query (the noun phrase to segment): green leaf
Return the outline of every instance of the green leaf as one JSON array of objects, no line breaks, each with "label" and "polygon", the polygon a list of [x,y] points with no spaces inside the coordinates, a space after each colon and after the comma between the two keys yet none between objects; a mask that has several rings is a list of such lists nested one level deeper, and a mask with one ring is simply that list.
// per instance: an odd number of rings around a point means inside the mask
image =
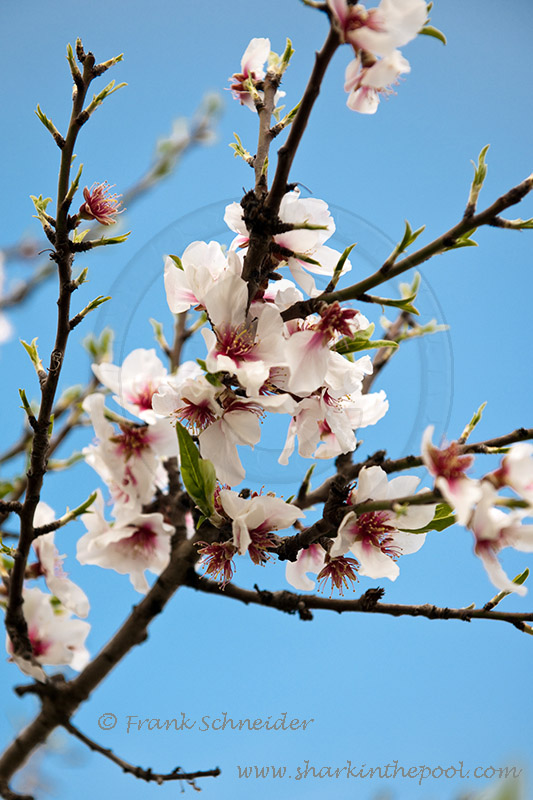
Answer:
[{"label": "green leaf", "polygon": [[470,435],[482,418],[482,414],[488,402],[484,402],[477,410],[472,417],[470,421],[465,428],[462,433],[460,437],[461,442],[465,443]]},{"label": "green leaf", "polygon": [[472,229],[464,234],[459,238],[451,245],[444,250],[458,249],[458,248],[470,246],[478,246],[476,242],[469,237],[474,234],[477,229]]},{"label": "green leaf", "polygon": [[356,242],[346,248],[343,252],[338,261],[335,267],[331,280],[328,285],[326,291],[330,292],[334,290],[340,278],[346,262],[351,252],[356,245]]},{"label": "green leaf", "polygon": [[431,25],[425,25],[419,32],[419,34],[426,35],[430,36],[439,40],[445,45],[447,44],[447,39],[443,32]]},{"label": "green leaf", "polygon": [[369,340],[375,328],[374,322],[364,330],[357,331],[352,338],[345,337],[338,342],[335,347],[336,351],[343,355],[364,350],[385,347],[398,348],[398,343],[386,340]]},{"label": "green leaf", "polygon": [[253,165],[253,158],[250,152],[244,147],[240,138],[237,133],[234,132],[234,136],[236,141],[229,144],[230,148],[234,149],[234,157],[241,157],[247,164]]},{"label": "green leaf", "polygon": [[168,257],[169,257],[174,263],[177,268],[183,271],[183,265],[181,260],[178,256],[171,254],[170,253]]},{"label": "green leaf", "polygon": [[467,206],[467,214],[473,214],[477,205],[477,201],[487,173],[487,166],[485,162],[485,157],[489,149],[490,145],[486,145],[481,151],[479,155],[477,165],[474,161],[470,162],[474,165],[474,177],[471,186]]},{"label": "green leaf", "polygon": [[87,242],[88,249],[96,247],[117,244],[125,242],[131,233],[131,231],[124,234],[106,238],[105,236],[100,239]]},{"label": "green leaf", "polygon": [[437,506],[433,520],[424,527],[420,529],[410,530],[407,532],[415,534],[421,534],[429,532],[433,530],[438,531],[442,531],[454,524],[456,520],[451,507],[446,503],[440,503]]},{"label": "green leaf", "polygon": [[414,231],[413,232],[409,223],[406,219],[405,222],[405,228],[404,235],[401,241],[398,246],[399,248],[398,252],[400,253],[405,251],[419,236],[425,229],[425,225],[424,225]]},{"label": "green leaf", "polygon": [[187,429],[177,421],[176,426],[180,455],[180,467],[182,479],[187,492],[205,517],[210,517],[214,512],[214,493],[216,485],[216,473],[212,462],[201,458],[192,438]]}]

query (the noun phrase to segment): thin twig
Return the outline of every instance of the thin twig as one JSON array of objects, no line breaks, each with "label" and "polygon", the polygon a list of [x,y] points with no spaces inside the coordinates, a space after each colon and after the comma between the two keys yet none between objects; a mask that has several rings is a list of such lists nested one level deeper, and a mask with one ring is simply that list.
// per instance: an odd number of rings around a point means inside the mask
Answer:
[{"label": "thin twig", "polygon": [[160,785],[169,781],[181,780],[192,782],[197,778],[210,777],[216,777],[222,773],[219,768],[208,770],[189,772],[183,772],[181,767],[177,767],[171,772],[166,774],[158,773],[154,773],[151,768],[145,769],[131,764],[114,754],[111,749],[105,748],[84,734],[70,722],[66,722],[62,724],[66,730],[82,742],[93,751],[100,753],[121,768],[123,772],[134,775],[134,776],[147,782],[154,782]]}]

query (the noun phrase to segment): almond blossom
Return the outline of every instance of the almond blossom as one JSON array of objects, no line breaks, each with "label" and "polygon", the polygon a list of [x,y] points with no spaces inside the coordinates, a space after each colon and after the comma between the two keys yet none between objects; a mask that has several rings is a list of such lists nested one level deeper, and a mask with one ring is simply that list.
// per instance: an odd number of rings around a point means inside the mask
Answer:
[{"label": "almond blossom", "polygon": [[508,453],[503,457],[500,468],[488,476],[492,483],[498,488],[508,486],[533,507],[533,445],[525,442],[520,442],[511,446]]},{"label": "almond blossom", "polygon": [[349,93],[347,104],[349,108],[360,113],[369,114],[374,114],[377,110],[380,100],[380,95],[387,95],[392,93],[392,89],[388,88],[397,82],[401,74],[410,73],[410,64],[397,49],[388,55],[369,66],[362,67],[361,58],[357,58],[346,67],[344,90]]},{"label": "almond blossom", "polygon": [[[351,511],[344,517],[330,551],[331,556],[342,555],[350,551],[360,564],[359,574],[373,578],[386,577],[394,581],[399,574],[397,560],[400,556],[417,552],[424,544],[425,534],[408,533],[424,527],[434,518],[436,504],[427,505],[410,505],[407,509],[372,511],[358,513]],[[370,501],[391,500],[413,494],[421,480],[415,476],[400,476],[388,481],[386,472],[380,467],[374,466],[361,469],[359,473],[357,487],[350,493],[349,504],[354,505]]]},{"label": "almond blossom", "polygon": [[470,468],[474,460],[472,455],[462,454],[457,442],[450,443],[447,447],[440,449],[432,445],[432,436],[435,426],[428,426],[423,434],[422,445],[422,459],[430,474],[435,475],[435,486],[440,491],[447,502],[454,508],[457,522],[461,525],[467,524],[474,505],[481,498],[481,489],[479,481],[468,478],[465,474],[466,470]]},{"label": "almond blossom", "polygon": [[518,510],[507,513],[494,506],[498,499],[495,488],[484,480],[481,484],[481,497],[474,510],[469,525],[475,537],[475,544],[474,551],[481,560],[491,581],[500,591],[513,592],[524,596],[527,592],[526,587],[512,582],[508,577],[499,562],[498,555],[501,550],[507,547],[512,547],[522,552],[533,552],[533,524],[522,524],[522,520],[530,511]]},{"label": "almond blossom", "polygon": [[227,275],[216,284],[204,297],[204,303],[214,330],[203,329],[202,332],[208,351],[205,361],[208,370],[213,373],[221,371],[234,375],[249,395],[256,395],[269,376],[270,367],[284,362],[283,322],[278,309],[268,303],[254,304],[248,314],[248,285],[239,275]]},{"label": "almond blossom", "polygon": [[268,549],[275,546],[275,536],[273,540],[270,532],[290,527],[297,519],[306,517],[304,513],[298,508],[270,494],[264,495],[255,494],[246,499],[239,496],[236,492],[226,489],[221,489],[217,500],[225,513],[232,521],[233,543],[239,554],[243,555],[248,551],[254,563],[263,563],[268,557]]},{"label": "almond blossom", "polygon": [[76,619],[71,619],[70,612],[61,605],[58,600],[36,588],[23,588],[23,612],[28,628],[28,635],[32,648],[33,662],[13,654],[13,647],[8,635],[6,641],[6,648],[12,659],[24,673],[42,682],[46,680],[45,672],[37,665],[66,665],[77,671],[81,671],[89,661],[89,653],[85,646],[85,641],[90,629],[89,623]]},{"label": "almond blossom", "polygon": [[385,56],[414,39],[427,20],[427,7],[424,0],[382,0],[377,8],[368,9],[361,3],[354,4],[346,0],[328,0],[328,4],[337,19],[343,41],[350,43],[357,50],[364,50],[378,56]]},{"label": "almond blossom", "polygon": [[86,186],[83,190],[84,202],[80,207],[78,214],[81,219],[90,220],[96,220],[99,224],[107,226],[117,223],[116,216],[126,209],[120,209],[121,203],[119,199],[120,195],[109,193],[112,187],[106,182],[93,184],[90,190]]},{"label": "almond blossom", "polygon": [[245,478],[245,471],[238,454],[237,445],[255,446],[261,438],[260,421],[266,410],[276,413],[293,413],[296,403],[288,394],[260,394],[255,397],[246,397],[237,394],[223,385],[213,386],[203,375],[184,383],[176,390],[171,381],[161,386],[153,398],[153,406],[157,413],[174,419],[187,426],[192,434],[197,436],[201,455],[212,462],[221,481],[233,487]]},{"label": "almond blossom", "polygon": [[100,393],[95,393],[84,400],[83,409],[88,413],[94,428],[98,443],[87,446],[83,451],[86,461],[100,476],[108,486],[114,501],[128,508],[137,508],[151,500],[156,487],[163,488],[168,480],[160,458],[177,456],[178,448],[176,435],[165,420],[159,419],[152,425],[137,426],[126,422],[119,426],[119,432],[105,417],[105,397]]},{"label": "almond blossom", "polygon": [[[295,228],[273,236],[273,241],[278,248],[272,251],[280,266],[287,264],[294,279],[310,297],[314,297],[321,293],[310,273],[328,277],[332,275],[342,254],[324,244],[335,232],[335,224],[326,203],[318,198],[301,198],[299,188],[286,193],[282,199],[278,215],[281,222]],[[226,209],[224,219],[229,228],[239,234],[232,243],[231,248],[244,248],[248,246],[249,234],[244,221],[242,206],[238,203],[232,203]],[[347,273],[351,268],[351,263],[347,258],[341,274]]]},{"label": "almond blossom", "polygon": [[189,245],[184,252],[180,260],[181,267],[177,265],[175,260],[170,256],[166,257],[164,271],[164,281],[167,300],[170,310],[174,313],[181,313],[198,304],[202,304],[205,295],[221,277],[227,273],[242,274],[242,262],[238,253],[230,250],[226,257],[220,244],[214,240],[208,243],[197,241]]},{"label": "almond blossom", "polygon": [[[254,38],[250,42],[241,59],[241,72],[233,74],[229,79],[232,83],[230,87],[233,97],[252,111],[256,112],[256,106],[254,100],[255,93],[259,98],[263,98],[262,83],[266,76],[264,66],[270,56],[271,46],[270,40],[266,38]],[[274,100],[275,104],[285,93],[277,90]]]},{"label": "almond blossom", "polygon": [[[365,374],[372,374],[372,365],[368,355],[353,363],[332,349],[342,336],[353,337],[354,333],[369,326],[368,320],[356,310],[343,308],[336,302],[324,307],[319,315],[310,315],[303,321],[291,321],[285,326],[289,335],[284,348],[285,362],[289,369],[290,377],[285,388],[292,393],[302,396],[309,394],[332,381],[336,390],[342,386],[342,393],[358,389]],[[347,379],[349,374],[351,379],[348,386]]]},{"label": "almond blossom", "polygon": [[152,408],[152,397],[159,386],[167,377],[167,370],[157,356],[155,350],[139,348],[131,352],[124,360],[122,367],[109,363],[92,364],[92,369],[95,375],[102,384],[114,393],[113,399],[122,407],[149,424],[153,424],[156,420],[156,416]]},{"label": "almond blossom", "polygon": [[82,515],[81,520],[89,531],[77,542],[77,558],[81,564],[90,564],[112,569],[121,574],[128,574],[132,584],[137,591],[144,594],[148,591],[149,587],[145,574],[146,570],[159,575],[167,565],[170,557],[170,536],[174,531],[174,527],[164,522],[162,514],[158,513],[142,514],[119,509],[115,523],[109,523],[104,516],[103,496],[97,489],[97,497],[91,508],[91,512]]},{"label": "almond blossom", "polygon": [[290,424],[284,448],[278,460],[284,466],[294,451],[296,436],[298,440],[298,454],[306,458],[331,458],[344,453],[353,452],[357,444],[355,430],[374,424],[384,416],[388,409],[388,403],[384,391],[364,395],[360,392],[335,399],[330,395],[328,390],[324,390],[319,394],[302,400],[298,405]]},{"label": "almond blossom", "polygon": [[[37,556],[38,561],[28,567],[32,578],[43,576],[48,587],[52,594],[60,600],[65,609],[83,618],[87,617],[89,610],[89,601],[82,589],[69,579],[67,574],[63,569],[64,554],[60,556],[54,541],[54,532],[38,536],[33,542],[33,548]],[[37,506],[34,516],[34,527],[40,527],[55,521],[55,513],[51,507],[42,501]]]}]

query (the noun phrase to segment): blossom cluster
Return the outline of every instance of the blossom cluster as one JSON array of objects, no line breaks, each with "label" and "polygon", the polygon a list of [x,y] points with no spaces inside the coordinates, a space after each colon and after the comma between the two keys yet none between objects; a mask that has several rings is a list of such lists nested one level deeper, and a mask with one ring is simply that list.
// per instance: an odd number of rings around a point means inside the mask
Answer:
[{"label": "blossom cluster", "polygon": [[[24,613],[28,628],[28,635],[32,650],[32,661],[14,653],[10,637],[6,636],[6,649],[23,672],[41,681],[46,680],[41,665],[69,665],[72,669],[80,670],[88,663],[89,655],[85,642],[91,626],[82,619],[73,619],[72,615],[83,618],[87,617],[89,612],[89,601],[83,590],[70,580],[63,568],[64,556],[60,555],[54,541],[54,531],[39,535],[33,542],[33,550],[37,560],[27,567],[26,576],[28,580],[43,578],[50,593],[44,592],[38,588],[32,588],[26,583],[23,591]],[[34,527],[40,527],[55,522],[55,511],[42,500],[37,507],[34,518]]]},{"label": "blossom cluster", "polygon": [[[524,524],[523,519],[533,516],[533,446],[524,442],[513,444],[503,458],[499,468],[480,479],[471,478],[466,473],[473,463],[474,457],[464,453],[456,441],[440,449],[435,447],[431,441],[433,430],[431,426],[425,432],[422,444],[422,457],[429,471],[435,478],[435,486],[454,510],[456,521],[470,529],[474,537],[474,551],[481,560],[493,585],[503,592],[527,593],[525,587],[509,579],[499,562],[498,555],[503,548],[511,547],[523,552],[533,552],[533,524]],[[509,512],[502,511],[502,507],[511,507]],[[506,490],[506,494],[498,494],[498,490]]]},{"label": "blossom cluster", "polygon": [[[391,86],[397,83],[400,76],[410,72],[410,65],[399,49],[414,39],[427,22],[428,10],[425,0],[382,0],[376,8],[367,9],[362,3],[354,3],[349,0],[327,0],[327,8],[342,43],[350,44],[356,57],[346,67],[344,88],[348,95],[347,104],[350,109],[365,114],[374,114],[377,110],[381,95],[389,95],[392,91]],[[275,76],[276,70],[272,68],[272,61],[276,61],[275,54],[270,54],[270,40],[262,38],[254,38],[248,46],[241,61],[241,71],[230,78],[233,96],[253,111],[257,109],[257,101],[261,102],[263,98],[263,81],[270,70]],[[276,101],[283,93],[277,91]],[[263,69],[268,59],[268,69]]]}]

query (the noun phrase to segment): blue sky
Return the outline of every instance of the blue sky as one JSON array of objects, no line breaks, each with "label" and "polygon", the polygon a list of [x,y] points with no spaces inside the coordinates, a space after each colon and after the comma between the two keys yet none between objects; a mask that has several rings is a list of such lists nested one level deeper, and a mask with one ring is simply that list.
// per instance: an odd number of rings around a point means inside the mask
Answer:
[{"label": "blue sky", "polygon": [[[157,769],[222,767],[222,777],[201,782],[204,798],[319,798],[327,791],[339,800],[375,798],[379,788],[399,800],[447,800],[460,790],[481,788],[483,782],[441,779],[415,785],[409,781],[370,782],[238,780],[236,764],[303,765],[383,764],[493,766],[527,763],[531,704],[528,692],[531,639],[504,625],[318,614],[312,623],[181,589],[152,627],[148,643],[131,654],[75,717],[80,728],[130,761]],[[140,202],[123,223],[134,232],[125,246],[78,261],[89,268],[91,281],[80,303],[98,294],[113,294],[112,304],[87,324],[73,343],[66,382],[82,382],[89,366],[77,343],[88,330],[112,322],[117,330],[117,352],[152,344],[148,315],[171,324],[162,289],[162,255],[170,250],[179,254],[192,239],[223,237],[223,206],[250,186],[249,168],[227,147],[235,130],[253,153],[256,117],[233,102],[225,87],[251,37],[267,35],[278,53],[289,35],[296,51],[284,84],[287,106],[297,103],[326,30],[326,18],[295,0],[205,2],[200,6],[163,0],[122,4],[115,0],[42,4],[30,0],[22,5],[4,4],[0,12],[5,123],[0,130],[4,191],[0,246],[36,230],[29,194],[55,195],[58,151],[32,112],[38,103],[60,128],[67,124],[70,84],[64,48],[79,35],[100,61],[122,51],[126,57],[113,76],[129,85],[106,102],[83,132],[77,149],[88,183],[107,179],[121,191],[145,169],[157,137],[169,133],[173,117],[192,113],[204,91],[216,90],[225,96],[216,145],[190,153],[177,173]],[[462,217],[472,174],[471,160],[490,142],[488,177],[480,201],[481,208],[531,173],[531,91],[533,68],[529,55],[533,8],[524,0],[504,6],[494,0],[437,0],[431,20],[449,36],[447,48],[426,36],[403,48],[413,70],[372,118],[348,111],[342,85],[349,54],[344,48],[334,58],[291,176],[336,208],[338,248],[357,240],[354,278],[377,268],[403,230],[403,221],[428,227],[419,242],[428,242]],[[376,384],[387,391],[392,410],[378,426],[363,433],[362,455],[385,446],[392,456],[417,451],[421,434],[429,421],[453,439],[483,400],[490,401],[475,436],[486,439],[532,423],[529,339],[532,233],[485,229],[475,236],[480,246],[442,255],[423,267],[422,315],[449,324],[449,334],[404,347]],[[429,537],[417,557],[402,559],[400,578],[393,584],[383,580],[389,601],[457,606],[484,603],[495,593],[471,549],[470,533],[458,527]],[[70,767],[52,753],[44,768],[58,800],[73,796],[175,797],[177,786],[149,787],[122,773],[101,757],[68,742]],[[73,556],[82,525],[72,525],[57,539],[73,578],[86,589],[92,602],[90,648],[96,653],[138,598],[124,575],[77,564]],[[225,711],[234,718],[278,716],[316,719],[305,732],[126,732],[125,718],[215,717]],[[17,390],[21,386],[35,396],[34,376],[16,341],[2,347],[4,440],[7,445],[21,422]],[[19,338],[38,339],[45,353],[53,332],[55,287],[48,286],[10,316]],[[49,476],[43,498],[57,509],[80,502],[97,484],[92,471],[82,465],[69,475]],[[300,462],[283,475],[266,449],[250,460],[250,474],[259,486],[267,477],[280,494],[291,495]],[[282,566],[262,572],[240,567],[236,581],[245,586],[286,587]],[[6,694],[2,741],[34,705]],[[504,566],[513,575],[528,564],[527,555],[504,553]],[[107,711],[120,720],[113,731],[100,731],[96,720]],[[2,663],[3,687],[21,681],[15,667]],[[533,217],[532,199],[508,216]],[[529,608],[527,599],[505,601],[508,610]],[[84,430],[72,446],[82,447],[90,435]],[[374,584],[363,578],[361,590]]]}]

